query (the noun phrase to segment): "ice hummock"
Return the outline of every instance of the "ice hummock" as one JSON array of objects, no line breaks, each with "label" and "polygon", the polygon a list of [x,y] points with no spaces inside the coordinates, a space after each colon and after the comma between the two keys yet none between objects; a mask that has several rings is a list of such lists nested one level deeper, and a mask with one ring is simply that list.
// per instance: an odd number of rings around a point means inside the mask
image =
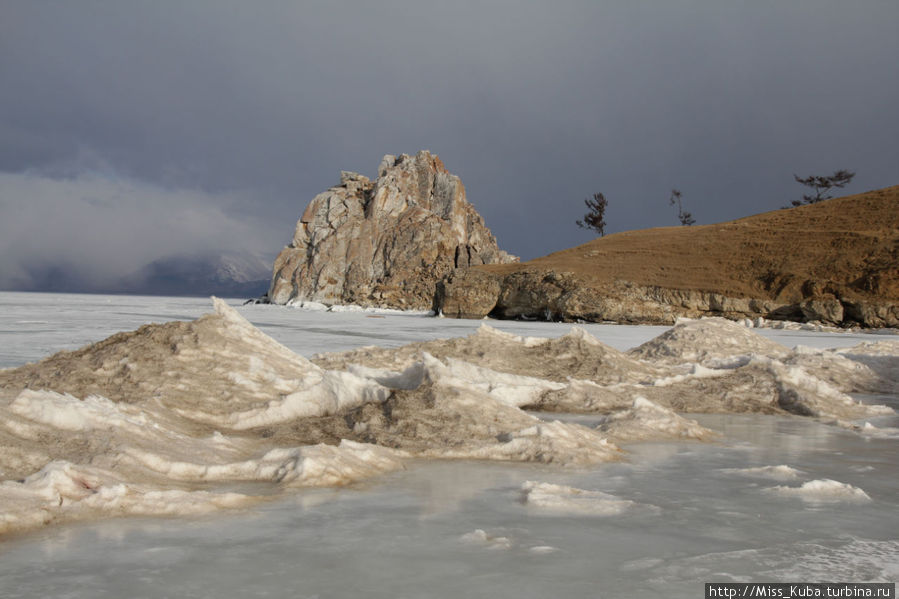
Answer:
[{"label": "ice hummock", "polygon": [[617,516],[636,509],[658,511],[656,506],[645,505],[610,494],[599,491],[582,489],[569,486],[535,481],[526,481],[522,486],[522,495],[525,504],[540,513],[547,515],[570,515],[605,517]]},{"label": "ice hummock", "polygon": [[515,406],[542,384],[547,390],[559,384],[497,373],[468,364],[426,357],[411,370],[400,373],[326,369],[297,355],[265,335],[220,300],[214,300],[215,312],[194,321],[145,326],[72,352],[62,352],[35,364],[2,372],[0,403],[0,501],[4,533],[49,522],[115,514],[161,514],[194,513],[252,503],[254,497],[208,490],[210,485],[258,481],[281,485],[341,485],[400,467],[409,456],[490,459],[584,464],[620,458],[620,450],[597,432],[576,424],[542,421]]},{"label": "ice hummock", "polygon": [[788,465],[783,464],[779,465],[772,465],[724,470],[727,472],[749,477],[764,478],[783,481],[788,481],[797,479],[802,473],[801,471]]},{"label": "ice hummock", "polygon": [[[560,465],[585,465],[627,458],[616,443],[670,439],[708,440],[716,434],[681,414],[692,412],[795,413],[839,422],[892,412],[853,401],[846,391],[895,386],[897,346],[888,342],[835,352],[783,348],[742,327],[711,320],[683,323],[631,354],[617,351],[578,328],[557,339],[522,337],[484,326],[471,336],[389,348],[366,348],[305,359],[267,336],[220,300],[214,300],[215,311],[194,321],[147,325],[71,352],[60,352],[38,363],[0,372],[0,531],[24,530],[44,523],[116,514],[191,514],[250,505],[259,498],[230,490],[238,482],[265,483],[282,491],[293,486],[342,485],[403,467],[410,457],[526,461]],[[600,414],[603,423],[596,430],[576,423],[536,417],[523,410]]]},{"label": "ice hummock", "polygon": [[661,335],[628,352],[630,356],[655,362],[672,364],[690,362],[704,363],[709,360],[744,354],[756,354],[781,359],[789,354],[789,349],[756,333],[740,324],[723,318],[714,317],[697,320],[681,319],[673,327]]},{"label": "ice hummock", "polygon": [[598,427],[617,442],[672,438],[679,439],[706,440],[717,437],[716,433],[702,426],[694,420],[682,417],[673,411],[657,404],[639,395],[629,409],[613,413]]}]

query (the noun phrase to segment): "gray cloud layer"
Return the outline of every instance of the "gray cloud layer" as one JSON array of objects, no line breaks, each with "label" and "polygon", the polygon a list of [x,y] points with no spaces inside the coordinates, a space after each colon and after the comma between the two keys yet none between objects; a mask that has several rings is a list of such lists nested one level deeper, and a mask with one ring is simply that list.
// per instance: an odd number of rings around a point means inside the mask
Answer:
[{"label": "gray cloud layer", "polygon": [[[665,201],[672,186],[683,190],[685,206],[703,224],[777,208],[802,194],[791,174],[824,174],[843,167],[859,171],[850,193],[898,183],[899,36],[894,35],[899,6],[894,0],[846,2],[819,0],[739,2],[356,2],[39,2],[10,0],[0,4],[0,172],[5,173],[0,193],[4,232],[29,229],[36,240],[9,250],[0,265],[0,286],[33,261],[73,252],[83,257],[93,277],[113,277],[128,264],[155,259],[163,249],[191,251],[240,236],[249,248],[273,254],[289,239],[295,220],[308,200],[335,182],[341,168],[373,174],[382,154],[432,149],[463,182],[504,248],[529,258],[588,240],[573,224],[583,213],[582,199],[599,190],[609,198],[608,231],[676,224],[675,214]],[[127,181],[135,190],[118,190],[101,211],[76,200],[100,169],[109,181]],[[159,246],[115,231],[141,230],[142,209],[174,220]],[[35,222],[36,215],[55,212],[68,218]],[[197,219],[190,216],[197,205],[217,216]],[[88,234],[70,232],[74,222]]]},{"label": "gray cloud layer", "polygon": [[175,254],[201,255],[211,250],[259,253],[269,249],[264,246],[265,225],[254,218],[234,218],[223,204],[236,204],[240,199],[181,189],[166,189],[131,180],[110,177],[95,173],[79,175],[75,178],[54,178],[31,174],[0,174],[0,212],[4,217],[0,222],[0,289],[35,289],[45,285],[47,276],[66,279],[56,283],[63,288],[114,289],[151,260]]}]

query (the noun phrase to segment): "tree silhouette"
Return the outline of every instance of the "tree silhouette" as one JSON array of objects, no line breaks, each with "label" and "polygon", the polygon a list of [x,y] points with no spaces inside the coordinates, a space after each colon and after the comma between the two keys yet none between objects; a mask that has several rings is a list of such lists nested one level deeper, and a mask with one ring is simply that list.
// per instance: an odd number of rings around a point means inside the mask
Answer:
[{"label": "tree silhouette", "polygon": [[813,204],[833,197],[827,194],[832,188],[842,188],[850,182],[856,173],[846,170],[837,170],[830,176],[817,176],[813,175],[805,178],[801,178],[794,174],[794,179],[798,182],[815,190],[815,195],[803,195],[803,200],[792,200],[791,204],[795,207],[804,204]]},{"label": "tree silhouette", "polygon": [[682,195],[680,191],[676,189],[672,189],[670,198],[669,199],[669,205],[677,205],[678,209],[678,218],[682,226],[687,226],[695,224],[695,220],[692,216],[690,212],[686,212],[683,210],[681,197]]},{"label": "tree silhouette", "polygon": [[584,216],[583,220],[577,220],[576,223],[579,227],[594,230],[599,236],[603,236],[606,223],[604,219],[604,215],[608,202],[602,193],[594,193],[592,200],[588,198],[584,200],[585,204],[588,208],[588,212]]}]

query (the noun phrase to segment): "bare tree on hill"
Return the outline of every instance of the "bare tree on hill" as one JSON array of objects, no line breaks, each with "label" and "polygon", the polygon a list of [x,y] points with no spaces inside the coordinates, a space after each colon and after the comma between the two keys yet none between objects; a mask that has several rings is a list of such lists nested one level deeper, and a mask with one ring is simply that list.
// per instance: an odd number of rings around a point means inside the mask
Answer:
[{"label": "bare tree on hill", "polygon": [[676,189],[672,189],[670,198],[669,199],[669,205],[677,205],[678,209],[678,218],[682,226],[687,226],[695,224],[695,220],[690,213],[683,210],[681,197],[682,195],[680,191]]},{"label": "bare tree on hill", "polygon": [[606,223],[604,219],[604,215],[608,202],[602,193],[594,193],[592,199],[588,198],[584,200],[585,204],[588,208],[588,212],[584,216],[583,220],[577,220],[576,223],[579,227],[594,230],[599,236],[603,236]]},{"label": "bare tree on hill", "polygon": [[805,204],[812,204],[832,198],[828,193],[832,188],[842,188],[850,182],[856,173],[848,170],[839,170],[834,172],[832,176],[817,176],[813,175],[805,178],[801,178],[794,174],[794,179],[798,182],[814,189],[816,195],[803,195],[803,200],[792,200],[792,206],[796,207]]}]

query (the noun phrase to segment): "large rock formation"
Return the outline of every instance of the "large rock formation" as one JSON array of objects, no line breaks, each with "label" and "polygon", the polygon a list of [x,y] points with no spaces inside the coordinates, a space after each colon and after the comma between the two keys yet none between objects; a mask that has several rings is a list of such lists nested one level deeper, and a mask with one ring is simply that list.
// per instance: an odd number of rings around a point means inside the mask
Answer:
[{"label": "large rock formation", "polygon": [[455,268],[485,264],[514,262],[518,259],[499,249],[494,238],[473,206],[467,202],[461,180],[447,171],[439,158],[426,151],[414,155],[384,156],[378,170],[378,178],[374,181],[356,173],[342,172],[340,184],[317,196],[311,201],[297,224],[293,240],[276,258],[268,299],[273,303],[284,304],[290,301],[313,301],[328,304],[351,304],[412,309],[430,309],[433,305],[436,283]]},{"label": "large rock formation", "polygon": [[477,318],[483,317],[602,321],[635,323],[672,324],[678,317],[723,316],[734,319],[753,318],[819,322],[837,326],[899,327],[899,186],[786,210],[780,210],[714,225],[660,228],[614,234],[522,264],[453,271],[438,287],[437,306],[447,316]]}]

